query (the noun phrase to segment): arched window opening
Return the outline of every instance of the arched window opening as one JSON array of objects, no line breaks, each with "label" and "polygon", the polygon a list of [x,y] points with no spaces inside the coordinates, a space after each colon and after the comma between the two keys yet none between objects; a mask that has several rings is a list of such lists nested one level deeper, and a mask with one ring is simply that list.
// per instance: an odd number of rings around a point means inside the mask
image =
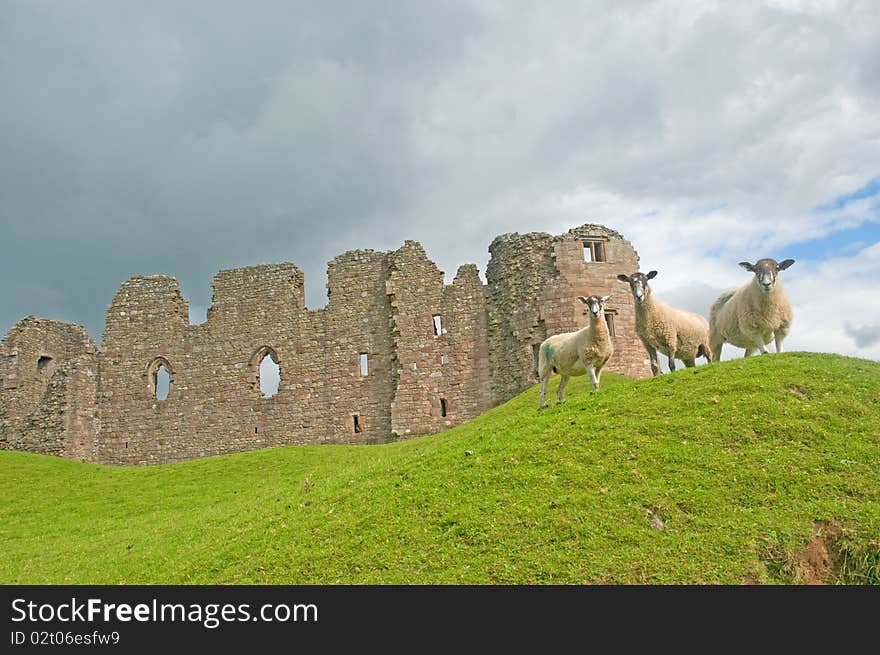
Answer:
[{"label": "arched window opening", "polygon": [[251,358],[252,386],[260,391],[262,397],[267,398],[276,396],[280,389],[281,369],[279,356],[273,349],[267,346],[263,346],[257,350]]},{"label": "arched window opening", "polygon": [[170,392],[171,376],[169,372],[164,365],[160,365],[156,374],[156,400],[165,400],[168,396]]},{"label": "arched window opening", "polygon": [[158,357],[151,362],[148,368],[148,387],[150,395],[157,400],[162,401],[168,398],[173,384],[174,370],[168,360],[163,357]]}]

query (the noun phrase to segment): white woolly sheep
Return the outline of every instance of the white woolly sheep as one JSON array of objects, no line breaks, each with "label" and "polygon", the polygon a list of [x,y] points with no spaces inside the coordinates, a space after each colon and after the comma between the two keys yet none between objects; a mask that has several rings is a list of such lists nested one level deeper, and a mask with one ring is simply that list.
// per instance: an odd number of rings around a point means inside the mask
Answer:
[{"label": "white woolly sheep", "polygon": [[637,271],[631,275],[619,274],[618,279],[629,284],[635,301],[636,317],[636,333],[643,343],[649,355],[652,372],[655,376],[660,374],[658,351],[668,356],[670,371],[675,371],[675,358],[682,360],[686,367],[694,367],[696,358],[701,356],[711,362],[711,354],[708,323],[704,317],[669,305],[653,297],[648,281],[657,276],[657,271],[650,271],[647,275]]},{"label": "white woolly sheep", "polygon": [[763,355],[769,353],[765,345],[775,340],[776,352],[782,352],[783,341],[789,332],[792,321],[792,310],[783,286],[778,277],[779,271],[787,269],[795,262],[791,258],[777,263],[774,259],[765,258],[757,261],[754,265],[747,262],[739,262],[741,267],[754,274],[754,278],[744,286],[726,291],[710,307],[710,343],[715,361],[720,360],[722,348],[725,342],[744,349],[746,358],[759,350]]},{"label": "white woolly sheep", "polygon": [[539,350],[538,374],[541,382],[539,410],[544,408],[547,383],[554,372],[560,374],[561,378],[557,391],[558,403],[564,402],[564,390],[570,377],[589,373],[594,390],[598,389],[602,369],[613,353],[613,346],[605,318],[605,304],[610,297],[590,296],[586,298],[579,295],[578,300],[588,306],[589,324],[579,331],[551,336],[542,343]]}]

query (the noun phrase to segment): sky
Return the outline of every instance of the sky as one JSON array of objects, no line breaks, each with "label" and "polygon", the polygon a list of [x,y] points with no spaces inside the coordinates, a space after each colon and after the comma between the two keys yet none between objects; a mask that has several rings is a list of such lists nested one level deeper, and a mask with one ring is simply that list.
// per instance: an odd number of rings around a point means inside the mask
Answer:
[{"label": "sky", "polygon": [[769,257],[798,260],[782,276],[796,315],[786,347],[880,359],[880,62],[880,2],[781,0],[763,2],[505,1],[443,2],[173,2],[0,0],[0,335],[26,314],[81,323],[100,344],[104,313],[119,285],[132,275],[163,273],[179,279],[194,323],[203,322],[217,269],[291,260],[305,272],[308,307],[326,304],[326,262],[350,248],[396,249],[407,239],[419,240],[450,281],[459,265],[473,261],[484,272],[491,240],[500,233],[538,231],[558,234],[586,222],[602,223],[623,233],[639,251],[643,270],[659,270],[653,292],[667,302],[705,314],[718,293],[750,279],[736,262]]}]

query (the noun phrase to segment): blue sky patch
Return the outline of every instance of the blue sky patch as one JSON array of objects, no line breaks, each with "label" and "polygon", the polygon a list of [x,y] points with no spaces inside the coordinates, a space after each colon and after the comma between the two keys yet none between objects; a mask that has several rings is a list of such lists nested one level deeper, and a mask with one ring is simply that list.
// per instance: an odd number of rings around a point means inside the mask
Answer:
[{"label": "blue sky patch", "polygon": [[778,250],[774,255],[777,259],[789,257],[797,259],[825,259],[850,256],[862,249],[880,241],[880,177],[876,177],[862,187],[850,193],[842,195],[829,202],[816,207],[816,212],[829,212],[839,210],[854,202],[868,198],[877,197],[877,201],[867,209],[863,223],[854,227],[834,231],[824,236],[790,244]]},{"label": "blue sky patch", "polygon": [[812,259],[816,260],[850,256],[862,249],[880,241],[880,222],[867,222],[857,227],[846,229],[831,233],[823,237],[790,244],[778,249],[773,258],[778,259],[790,258],[799,259]]},{"label": "blue sky patch", "polygon": [[860,200],[880,194],[880,177],[876,177],[862,187],[851,193],[842,195],[830,202],[820,205],[816,209],[821,212],[837,210],[842,208],[855,201]]}]

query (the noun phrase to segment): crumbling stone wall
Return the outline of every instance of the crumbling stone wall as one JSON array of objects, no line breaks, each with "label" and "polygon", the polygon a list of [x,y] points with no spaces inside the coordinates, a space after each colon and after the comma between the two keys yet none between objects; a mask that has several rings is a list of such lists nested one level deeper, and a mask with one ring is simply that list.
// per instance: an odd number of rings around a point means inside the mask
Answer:
[{"label": "crumbling stone wall", "polygon": [[93,438],[96,433],[97,348],[82,326],[28,316],[18,322],[0,343],[0,448],[14,449],[86,459],[91,458]]},{"label": "crumbling stone wall", "polygon": [[[305,307],[303,273],[290,262],[218,271],[213,280],[213,300],[204,324],[190,326],[188,306],[175,279],[163,275],[133,277],[122,285],[109,306],[100,353],[81,327],[29,317],[15,326],[0,345],[0,446],[115,464],[154,464],[287,444],[365,444],[434,433],[469,419],[527,387],[534,379],[534,346],[551,334],[577,329],[586,322],[576,296],[611,292],[617,333],[611,368],[637,377],[650,374],[644,352],[635,337],[632,300],[615,274],[638,269],[638,257],[617,232],[589,224],[558,237],[540,233],[502,235],[493,242],[485,286],[474,265],[463,265],[450,285],[419,243],[407,240],[397,251],[355,250],[336,257],[328,266],[328,305],[314,311]],[[278,394],[265,398],[260,390],[259,366],[267,355],[281,367]],[[608,262],[583,263],[583,240],[602,239]],[[156,372],[161,363],[172,375],[167,399],[156,399]],[[361,370],[361,355],[366,355],[367,373]]]},{"label": "crumbling stone wall", "polygon": [[[391,438],[392,359],[390,325],[390,307],[385,288],[389,254],[357,250],[333,259],[328,268],[330,304],[323,310],[305,309],[302,272],[290,263],[221,271],[213,278],[214,296],[205,324],[188,326],[188,308],[176,280],[166,277],[134,278],[122,286],[107,314],[134,318],[135,325],[122,329],[109,318],[102,361],[102,414],[101,461],[155,463],[289,444],[326,443],[378,443]],[[280,366],[280,385],[276,396],[263,397],[259,384],[260,353],[271,351]],[[155,399],[150,364],[160,357],[171,366],[171,389],[165,401]],[[360,375],[360,353],[368,354],[368,376]],[[352,417],[359,417],[357,433]]]},{"label": "crumbling stone wall", "polygon": [[433,433],[461,422],[490,408],[492,403],[489,378],[486,311],[483,287],[475,265],[460,266],[452,285],[444,285],[443,274],[427,257],[421,245],[414,241],[406,241],[403,247],[393,254],[391,270],[386,289],[391,299],[394,345],[398,369],[398,378],[392,406],[392,433],[403,437]]}]

